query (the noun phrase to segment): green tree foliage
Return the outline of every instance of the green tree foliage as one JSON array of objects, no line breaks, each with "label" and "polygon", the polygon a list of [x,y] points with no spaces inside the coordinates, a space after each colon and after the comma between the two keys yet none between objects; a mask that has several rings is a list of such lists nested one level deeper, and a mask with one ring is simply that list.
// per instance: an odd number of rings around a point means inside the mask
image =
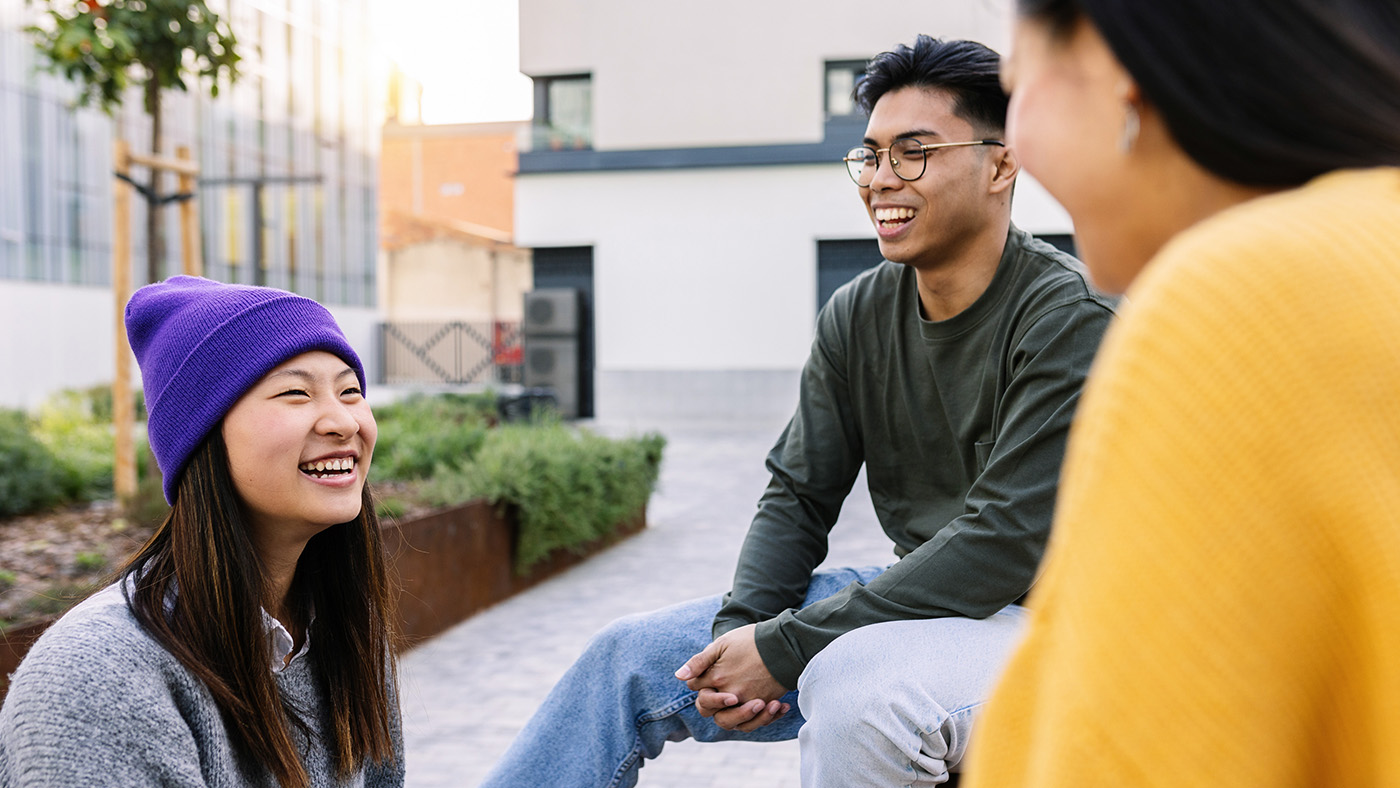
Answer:
[{"label": "green tree foliage", "polygon": [[[162,89],[190,90],[190,83],[207,82],[210,95],[217,98],[221,79],[232,81],[238,77],[237,41],[228,25],[201,0],[29,0],[44,6],[44,22],[28,28],[45,68],[66,77],[80,88],[79,104],[97,106],[109,114],[124,102],[127,86],[140,87],[152,123],[151,154],[160,155],[163,142],[161,96]],[[158,280],[164,253],[161,228],[161,174],[152,170],[144,195],[149,208],[147,219],[148,279]]]},{"label": "green tree foliage", "polygon": [[188,90],[190,79],[209,78],[211,96],[218,96],[220,78],[237,78],[236,41],[228,25],[201,0],[40,0],[46,12],[46,23],[28,28],[47,67],[79,85],[81,105],[97,105],[109,114],[123,102],[124,90],[130,85]]}]

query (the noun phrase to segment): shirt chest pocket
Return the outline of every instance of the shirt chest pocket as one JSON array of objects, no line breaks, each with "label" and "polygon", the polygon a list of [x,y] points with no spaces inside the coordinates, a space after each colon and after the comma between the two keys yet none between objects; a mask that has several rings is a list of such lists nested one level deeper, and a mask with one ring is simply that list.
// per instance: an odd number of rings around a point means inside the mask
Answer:
[{"label": "shirt chest pocket", "polygon": [[976,472],[979,474],[983,472],[987,465],[991,454],[995,445],[995,439],[989,439],[974,443],[974,450],[976,466]]}]

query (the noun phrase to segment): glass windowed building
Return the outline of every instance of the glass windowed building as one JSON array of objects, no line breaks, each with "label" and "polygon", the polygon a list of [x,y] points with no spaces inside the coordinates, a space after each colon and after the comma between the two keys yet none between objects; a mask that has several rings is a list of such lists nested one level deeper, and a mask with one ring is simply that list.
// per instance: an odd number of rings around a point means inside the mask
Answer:
[{"label": "glass windowed building", "polygon": [[[203,89],[163,93],[163,156],[187,145],[201,169],[198,196],[204,275],[225,281],[276,286],[314,297],[331,307],[368,363],[375,312],[377,241],[376,199],[379,137],[383,119],[386,72],[371,55],[369,0],[211,0],[210,7],[229,21],[238,40],[242,77],[211,100]],[[104,383],[112,377],[116,306],[111,292],[113,227],[113,141],[124,138],[135,152],[150,153],[150,125],[136,90],[112,119],[95,109],[74,109],[75,86],[42,70],[26,27],[39,19],[40,6],[21,0],[0,0],[0,328],[7,338],[0,345],[0,406],[31,407],[57,388]],[[147,282],[145,201],[132,197],[132,281]],[[166,209],[161,277],[181,272],[179,214],[172,202]],[[166,175],[162,193],[176,192],[176,176]],[[147,173],[137,167],[132,176],[144,183]]]}]

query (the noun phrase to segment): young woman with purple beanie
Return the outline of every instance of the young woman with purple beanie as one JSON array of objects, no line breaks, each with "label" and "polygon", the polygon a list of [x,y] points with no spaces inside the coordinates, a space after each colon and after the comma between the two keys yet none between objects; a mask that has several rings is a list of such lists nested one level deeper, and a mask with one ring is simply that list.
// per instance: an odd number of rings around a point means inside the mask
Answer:
[{"label": "young woman with purple beanie", "polygon": [[126,327],[143,375],[150,439],[172,509],[152,538],[122,570],[117,582],[79,604],[44,634],[15,674],[0,717],[0,786],[402,786],[404,766],[391,640],[392,600],[372,498],[366,482],[377,432],[364,392],[364,368],[330,313],[317,302],[288,292],[182,276],[138,289],[125,310]]}]

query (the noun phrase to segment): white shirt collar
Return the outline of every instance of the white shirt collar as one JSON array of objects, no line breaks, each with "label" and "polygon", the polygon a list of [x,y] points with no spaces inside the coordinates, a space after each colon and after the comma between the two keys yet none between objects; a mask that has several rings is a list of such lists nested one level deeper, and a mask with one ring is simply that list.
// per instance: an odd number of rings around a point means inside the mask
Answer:
[{"label": "white shirt collar", "polygon": [[[279,674],[309,652],[311,622],[315,621],[315,610],[311,611],[306,634],[300,649],[288,661],[287,657],[294,645],[294,640],[287,629],[264,609],[260,607],[260,613],[270,660],[270,666],[273,674]],[[164,606],[167,614],[173,611],[177,596],[176,587],[173,582],[168,589],[164,599]],[[110,593],[125,601],[124,595],[119,589],[119,584],[115,583],[103,592]],[[127,577],[128,594],[134,585],[134,578]]]},{"label": "white shirt collar", "polygon": [[[260,608],[265,637],[271,662],[271,669],[274,674],[279,674],[309,652],[310,630],[309,622],[301,648],[292,654],[294,639],[282,623],[272,616],[264,609]],[[291,660],[286,658],[292,653]],[[311,622],[315,617],[313,612]]]}]

